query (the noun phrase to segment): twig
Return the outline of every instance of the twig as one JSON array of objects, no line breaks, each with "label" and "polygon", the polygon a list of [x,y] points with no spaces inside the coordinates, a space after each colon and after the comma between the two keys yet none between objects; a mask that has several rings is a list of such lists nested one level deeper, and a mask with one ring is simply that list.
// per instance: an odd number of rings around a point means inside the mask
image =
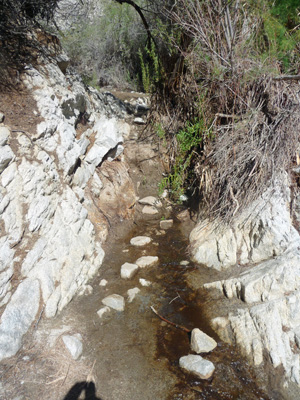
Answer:
[{"label": "twig", "polygon": [[70,367],[70,363],[69,363],[67,371],[63,381],[61,385],[62,386],[63,386],[65,382],[69,372]]},{"label": "twig", "polygon": [[180,297],[178,294],[176,297],[172,299],[169,303],[170,304],[178,298],[180,298]]},{"label": "twig", "polygon": [[96,362],[96,359],[95,359],[91,369],[88,375],[87,376],[86,381],[89,382],[90,381],[92,377],[92,373]]},{"label": "twig", "polygon": [[189,333],[191,332],[192,331],[183,326],[177,324],[173,322],[168,320],[159,314],[158,313],[154,308],[153,306],[150,306],[151,309],[159,318],[165,322],[166,322],[171,325],[188,333]]},{"label": "twig", "polygon": [[290,80],[300,80],[300,75],[283,75],[275,77],[274,76],[273,80],[278,80],[276,81],[285,80],[283,81]]},{"label": "twig", "polygon": [[50,385],[58,382],[66,378],[63,376],[60,377],[52,381],[46,383],[46,385]]}]

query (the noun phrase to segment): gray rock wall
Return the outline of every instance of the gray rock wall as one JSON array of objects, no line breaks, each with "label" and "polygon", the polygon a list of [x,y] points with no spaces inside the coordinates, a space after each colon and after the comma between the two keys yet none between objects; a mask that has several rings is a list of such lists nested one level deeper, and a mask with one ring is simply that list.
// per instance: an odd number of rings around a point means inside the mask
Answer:
[{"label": "gray rock wall", "polygon": [[[95,91],[87,91],[76,76],[65,76],[55,62],[42,65],[37,69],[28,66],[22,80],[38,104],[36,110],[31,110],[42,118],[34,133],[13,129],[0,123],[0,304],[2,315],[0,325],[0,360],[16,353],[21,345],[22,337],[43,310],[45,317],[52,317],[66,306],[78,291],[82,290],[89,279],[95,275],[102,263],[104,255],[102,244],[107,235],[107,222],[103,217],[100,208],[95,207],[93,197],[100,198],[105,187],[100,178],[101,165],[104,161],[109,164],[123,152],[123,134],[128,134],[129,125],[120,118],[125,115],[125,111],[112,99]],[[110,175],[110,182],[114,183],[115,198],[119,190],[117,179],[126,182],[128,203],[124,202],[119,206],[124,209],[135,204],[135,193],[125,164],[119,159],[118,176]],[[83,116],[85,124],[81,124]]]}]

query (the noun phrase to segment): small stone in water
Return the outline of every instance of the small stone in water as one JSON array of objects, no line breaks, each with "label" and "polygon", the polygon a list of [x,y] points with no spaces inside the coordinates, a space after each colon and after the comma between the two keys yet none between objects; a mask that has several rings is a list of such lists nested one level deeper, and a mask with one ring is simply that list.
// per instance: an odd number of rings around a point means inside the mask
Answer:
[{"label": "small stone in water", "polygon": [[158,207],[158,208],[162,207],[162,204],[160,200],[153,196],[148,196],[144,198],[139,200],[139,203],[143,205],[154,206]]},{"label": "small stone in water", "polygon": [[106,279],[102,279],[99,284],[99,286],[105,287],[107,284],[108,283]]},{"label": "small stone in water", "polygon": [[142,210],[142,213],[145,214],[154,215],[158,213],[158,211],[154,206],[150,206],[146,205]]},{"label": "small stone in water", "polygon": [[180,358],[179,363],[180,367],[188,371],[201,378],[202,379],[209,379],[212,375],[215,369],[213,363],[209,361],[202,358],[201,356],[197,355],[189,355]]},{"label": "small stone in water", "polygon": [[197,353],[206,353],[211,351],[217,346],[217,342],[212,338],[197,328],[196,328],[192,330],[191,337],[191,349]]},{"label": "small stone in water", "polygon": [[138,269],[138,265],[125,262],[121,267],[121,278],[124,279],[128,279],[132,278],[137,271]]},{"label": "small stone in water", "polygon": [[130,242],[131,245],[139,247],[139,246],[143,246],[150,243],[153,240],[149,237],[145,236],[138,236],[131,239]]},{"label": "small stone in water", "polygon": [[117,311],[124,311],[125,305],[125,301],[123,297],[117,294],[113,294],[104,298],[102,301],[103,304]]},{"label": "small stone in water", "polygon": [[103,307],[97,311],[97,313],[100,319],[101,318],[102,318],[104,314],[105,314],[110,311],[110,308],[108,306],[104,306],[106,307]]},{"label": "small stone in water", "polygon": [[128,296],[128,302],[131,303],[136,296],[140,291],[140,289],[136,287],[131,289],[130,288],[127,292]]},{"label": "small stone in water", "polygon": [[140,278],[139,281],[142,286],[147,287],[151,285],[151,282],[146,280],[142,278]]},{"label": "small stone in water", "polygon": [[160,221],[160,228],[164,230],[171,228],[173,225],[173,219],[168,219],[170,220],[164,220]]},{"label": "small stone in water", "polygon": [[156,256],[142,256],[144,257],[140,257],[135,263],[141,268],[150,267],[154,265],[158,262],[158,257]]}]

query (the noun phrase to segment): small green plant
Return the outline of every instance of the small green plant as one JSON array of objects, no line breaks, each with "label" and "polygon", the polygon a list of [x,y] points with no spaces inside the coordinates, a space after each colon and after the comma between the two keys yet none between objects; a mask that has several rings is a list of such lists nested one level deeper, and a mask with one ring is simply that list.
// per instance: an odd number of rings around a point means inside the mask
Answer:
[{"label": "small green plant", "polygon": [[162,74],[163,70],[160,65],[159,58],[155,45],[153,41],[151,41],[150,47],[148,46],[145,47],[144,52],[139,48],[138,54],[140,62],[141,77],[143,88],[146,93],[149,93],[154,90],[156,84],[160,81]]},{"label": "small green plant", "polygon": [[185,128],[180,130],[176,135],[177,149],[175,160],[173,164],[172,171],[168,176],[163,178],[159,186],[159,193],[163,192],[165,188],[169,189],[174,200],[180,203],[181,202],[180,198],[185,192],[186,188],[194,179],[193,169],[192,167],[193,163],[198,156],[198,151],[201,147],[204,139],[212,139],[210,129],[207,128],[203,113],[199,112],[199,118],[192,122],[188,121],[185,126]]},{"label": "small green plant", "polygon": [[151,88],[151,81],[149,64],[145,63],[144,60],[143,54],[140,48],[138,54],[140,59],[141,77],[143,88],[146,93],[149,93]]}]

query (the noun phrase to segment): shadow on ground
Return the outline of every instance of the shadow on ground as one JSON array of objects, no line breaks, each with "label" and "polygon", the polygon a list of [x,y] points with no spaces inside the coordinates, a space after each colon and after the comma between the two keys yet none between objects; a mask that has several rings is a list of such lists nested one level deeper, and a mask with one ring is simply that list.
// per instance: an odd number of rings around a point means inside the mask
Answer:
[{"label": "shadow on ground", "polygon": [[[93,382],[89,382],[83,381],[84,382],[79,382],[74,385],[70,390],[63,400],[78,400],[79,398],[85,400],[101,400],[101,398],[96,396],[96,388],[94,383]],[[84,399],[82,398],[82,394],[86,395],[85,396]]]}]

